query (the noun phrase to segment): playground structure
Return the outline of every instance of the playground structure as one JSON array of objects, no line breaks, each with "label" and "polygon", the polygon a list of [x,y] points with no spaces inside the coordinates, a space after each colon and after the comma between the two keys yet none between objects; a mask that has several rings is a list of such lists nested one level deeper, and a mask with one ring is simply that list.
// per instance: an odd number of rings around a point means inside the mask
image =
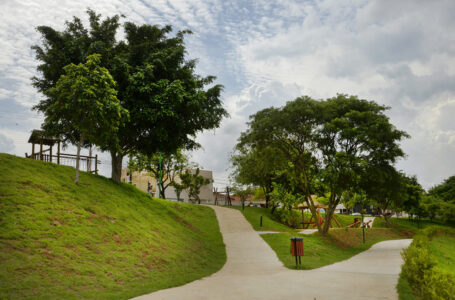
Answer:
[{"label": "playground structure", "polygon": [[[318,222],[321,226],[324,222],[324,218],[320,215],[320,209],[322,209],[326,210],[329,206],[315,202],[314,204],[316,211],[316,216],[317,220],[314,220],[314,216],[312,214],[310,220],[308,221],[305,220],[304,210],[309,208],[310,207],[306,204],[302,204],[304,203],[298,205],[298,209],[301,210],[302,216],[302,225],[303,229],[308,229],[311,224],[314,227],[318,226],[316,222]],[[342,226],[339,221],[338,221],[334,215],[332,215],[329,226],[332,227],[332,220],[336,223],[339,228],[342,228]]]},{"label": "playground structure", "polygon": [[[316,221],[312,214],[311,217],[308,221],[305,220],[305,216],[304,212],[307,208],[309,211],[309,205],[302,203],[297,206],[298,209],[301,210],[302,216],[302,220],[301,224],[303,229],[308,229],[312,224],[313,228],[317,226]],[[346,226],[346,228],[360,228],[364,227],[367,228],[371,228],[372,224],[372,220],[367,221],[362,224],[362,220],[359,218],[354,218],[354,222]],[[316,215],[317,221],[321,226],[325,220],[320,214],[320,209],[326,210],[329,206],[316,202],[314,204],[316,211]],[[343,227],[334,215],[332,215],[329,226],[331,227],[333,226],[332,222],[335,222],[338,227],[341,228]]]}]

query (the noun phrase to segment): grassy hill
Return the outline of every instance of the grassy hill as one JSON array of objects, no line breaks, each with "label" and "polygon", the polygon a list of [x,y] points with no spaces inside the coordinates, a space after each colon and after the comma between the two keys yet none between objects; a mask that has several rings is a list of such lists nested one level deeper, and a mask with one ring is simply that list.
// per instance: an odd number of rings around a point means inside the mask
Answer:
[{"label": "grassy hill", "polygon": [[185,283],[208,275],[220,269],[226,260],[225,249],[214,212],[206,207],[155,199],[127,184],[116,184],[106,178],[82,172],[79,185],[73,184],[74,168],[0,154],[0,298],[47,298],[60,299],[83,298],[109,298],[122,299]]}]

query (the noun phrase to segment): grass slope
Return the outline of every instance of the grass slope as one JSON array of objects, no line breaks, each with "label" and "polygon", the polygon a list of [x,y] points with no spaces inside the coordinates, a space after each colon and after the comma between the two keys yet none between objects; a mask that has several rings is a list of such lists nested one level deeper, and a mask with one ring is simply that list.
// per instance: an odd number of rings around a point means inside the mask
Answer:
[{"label": "grass slope", "polygon": [[0,299],[33,298],[47,298],[60,299],[83,298],[124,299],[157,290],[183,284],[208,275],[220,269],[226,260],[225,249],[214,211],[206,207],[155,199],[127,184],[116,184],[106,178],[82,172],[79,185],[73,184],[74,168],[0,154]]},{"label": "grass slope", "polygon": [[435,258],[438,268],[448,273],[455,275],[455,236],[445,235],[440,235],[442,236],[437,236],[433,238],[429,244],[431,255]]}]

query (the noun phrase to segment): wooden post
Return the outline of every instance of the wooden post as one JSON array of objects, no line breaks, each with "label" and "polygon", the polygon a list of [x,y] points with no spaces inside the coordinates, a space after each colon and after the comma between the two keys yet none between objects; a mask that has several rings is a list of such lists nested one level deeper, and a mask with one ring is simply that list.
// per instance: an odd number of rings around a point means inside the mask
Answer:
[{"label": "wooden post", "polygon": [[40,153],[39,154],[40,160],[43,160],[43,143],[41,139],[40,146]]},{"label": "wooden post", "polygon": [[215,197],[214,204],[217,205],[218,205],[218,196],[217,189],[218,188],[214,187],[214,191]]},{"label": "wooden post", "polygon": [[59,166],[60,162],[60,141],[58,141],[57,157],[57,163]]},{"label": "wooden post", "polygon": [[50,152],[49,161],[52,162],[52,153],[53,155],[52,151],[53,145],[51,145],[50,148]]},{"label": "wooden post", "polygon": [[88,172],[91,172],[91,168],[92,162],[91,164],[92,156],[92,145],[90,145],[89,152],[89,158],[87,162],[88,162],[87,169]]},{"label": "wooden post", "polygon": [[32,157],[31,155],[32,159],[35,159],[35,143],[32,143]]},{"label": "wooden post", "polygon": [[98,174],[98,170],[97,166],[98,162],[98,156],[96,153],[95,158],[95,174],[99,175]]}]

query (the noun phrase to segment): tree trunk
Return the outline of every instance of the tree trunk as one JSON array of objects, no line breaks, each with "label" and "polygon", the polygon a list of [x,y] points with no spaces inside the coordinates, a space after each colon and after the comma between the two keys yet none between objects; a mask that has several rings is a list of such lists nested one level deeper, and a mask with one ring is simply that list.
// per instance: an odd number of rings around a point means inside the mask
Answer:
[{"label": "tree trunk", "polygon": [[334,209],[333,205],[330,205],[330,203],[326,212],[324,220],[325,222],[323,226],[323,227],[322,231],[325,236],[328,233],[330,226],[332,218],[334,213]]},{"label": "tree trunk", "polygon": [[168,187],[164,187],[164,185],[165,184],[161,183],[161,188],[160,192],[161,192],[160,198],[162,199],[166,199],[165,196],[165,189]]},{"label": "tree trunk", "polygon": [[84,138],[82,134],[79,141],[79,142],[77,146],[76,163],[76,168],[75,179],[74,183],[77,184],[78,184],[79,180],[79,176],[80,160],[80,154],[81,148],[83,144],[83,140]]},{"label": "tree trunk", "polygon": [[111,150],[111,162],[112,168],[111,179],[115,182],[120,183],[121,179],[121,175],[122,163],[123,155],[119,153],[113,152]]},{"label": "tree trunk", "polygon": [[277,206],[278,205],[273,205],[271,211],[272,216],[274,212]]},{"label": "tree trunk", "polygon": [[318,229],[318,232],[323,235],[325,235],[323,231],[319,222],[318,216],[316,212],[316,207],[315,209],[314,203],[310,195],[307,192],[306,199],[307,204],[309,207]]}]

